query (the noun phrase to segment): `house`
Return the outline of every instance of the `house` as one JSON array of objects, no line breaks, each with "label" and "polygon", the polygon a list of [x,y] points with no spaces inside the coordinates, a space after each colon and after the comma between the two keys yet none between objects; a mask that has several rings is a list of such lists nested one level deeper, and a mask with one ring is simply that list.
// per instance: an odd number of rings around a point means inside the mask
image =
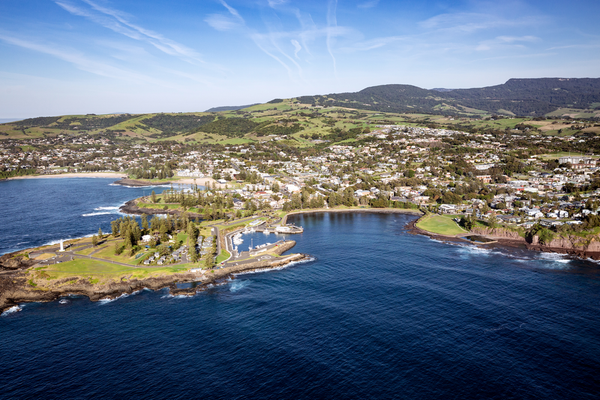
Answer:
[{"label": "house", "polygon": [[455,214],[459,211],[457,211],[457,206],[452,204],[441,204],[439,208],[439,212],[443,214]]}]

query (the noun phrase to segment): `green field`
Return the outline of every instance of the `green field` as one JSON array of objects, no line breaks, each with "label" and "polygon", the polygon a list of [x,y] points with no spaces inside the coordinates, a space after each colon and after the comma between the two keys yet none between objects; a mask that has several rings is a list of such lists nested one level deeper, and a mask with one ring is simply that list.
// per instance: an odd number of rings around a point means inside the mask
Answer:
[{"label": "green field", "polygon": [[[555,153],[551,153],[539,155],[537,157],[543,160],[557,159],[561,157],[574,156],[586,156],[586,155],[582,153],[570,152],[559,152]],[[593,156],[588,156],[591,157],[596,158]]]},{"label": "green field", "polygon": [[38,279],[43,278],[52,280],[70,277],[79,277],[92,279],[102,281],[113,279],[120,279],[120,277],[130,275],[137,278],[142,278],[154,275],[160,275],[176,273],[185,271],[193,265],[185,264],[170,267],[156,268],[143,268],[127,267],[110,263],[87,259],[76,259],[76,260],[50,265],[42,271],[34,271]]},{"label": "green field", "polygon": [[452,236],[460,234],[467,233],[467,231],[463,229],[459,226],[452,220],[452,216],[445,216],[434,214],[430,214],[423,217],[417,222],[416,226],[421,229],[429,232],[444,235]]}]

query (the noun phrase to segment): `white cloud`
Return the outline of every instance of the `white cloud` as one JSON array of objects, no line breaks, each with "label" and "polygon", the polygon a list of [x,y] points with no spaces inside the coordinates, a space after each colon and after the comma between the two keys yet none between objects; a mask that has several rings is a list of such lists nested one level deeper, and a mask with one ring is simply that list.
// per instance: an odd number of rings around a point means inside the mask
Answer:
[{"label": "white cloud", "polygon": [[159,50],[169,55],[178,57],[190,62],[197,62],[204,63],[199,54],[186,46],[164,37],[160,34],[134,24],[128,21],[128,16],[118,10],[103,7],[90,0],[81,0],[85,3],[90,6],[93,10],[88,10],[63,1],[55,1],[55,3],[67,11],[75,15],[85,17],[100,25],[133,39],[147,42]]},{"label": "white cloud", "polygon": [[220,0],[221,4],[230,12],[230,14],[237,18],[241,23],[245,23],[244,19],[241,16],[236,9],[235,9],[227,4],[224,0]]},{"label": "white cloud", "polygon": [[478,51],[488,51],[496,48],[503,47],[524,48],[523,43],[532,43],[540,41],[541,39],[537,37],[533,36],[523,36],[519,37],[513,36],[499,36],[494,39],[480,42],[476,49]]},{"label": "white cloud", "polygon": [[206,17],[205,21],[213,28],[219,31],[227,31],[232,30],[239,27],[239,23],[231,18],[227,16],[220,14],[211,14]]},{"label": "white cloud", "polygon": [[144,75],[117,67],[86,56],[80,52],[72,49],[56,47],[50,44],[42,44],[10,36],[0,33],[0,40],[10,44],[34,51],[50,55],[57,58],[72,64],[79,69],[88,72],[101,76],[123,80],[158,84],[159,82]]},{"label": "white cloud", "polygon": [[294,39],[292,39],[291,42],[294,47],[295,47],[294,55],[297,59],[298,58],[298,54],[302,49],[302,47],[298,41]]}]

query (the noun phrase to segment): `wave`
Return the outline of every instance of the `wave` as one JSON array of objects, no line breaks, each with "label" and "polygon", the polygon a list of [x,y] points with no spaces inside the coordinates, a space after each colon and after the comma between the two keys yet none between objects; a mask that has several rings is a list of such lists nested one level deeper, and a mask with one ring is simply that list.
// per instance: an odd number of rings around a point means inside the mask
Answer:
[{"label": "wave", "polygon": [[168,294],[160,297],[163,299],[167,298],[170,299],[183,299],[188,298],[194,296],[192,295],[176,295]]},{"label": "wave", "polygon": [[113,299],[109,298],[100,299],[98,302],[99,303],[102,305],[110,303],[122,298],[125,298],[129,296],[129,294],[125,293],[124,293],[119,296]]},{"label": "wave", "polygon": [[117,206],[115,207],[98,207],[94,209],[95,211],[110,210],[117,210],[121,207]]},{"label": "wave", "polygon": [[496,252],[493,251],[493,250],[480,247],[472,245],[458,245],[459,249],[458,251],[463,254],[474,255],[480,255],[489,256]]},{"label": "wave", "polygon": [[437,242],[435,243],[440,243],[447,244],[447,242],[440,240],[429,237],[430,241]]},{"label": "wave", "polygon": [[97,216],[101,215],[105,215],[114,214],[113,212],[94,212],[96,213],[92,213],[82,214],[83,217]]},{"label": "wave", "polygon": [[50,246],[60,244],[61,240],[62,241],[70,240],[70,238],[63,238],[65,239],[54,240],[47,242],[41,245],[44,246]]},{"label": "wave", "polygon": [[245,280],[243,281],[233,281],[233,283],[231,285],[229,290],[232,292],[236,292],[246,287],[250,284],[250,281]]},{"label": "wave", "polygon": [[557,262],[569,263],[571,260],[567,255],[558,253],[541,253],[538,255],[538,259],[543,260]]},{"label": "wave", "polygon": [[22,307],[18,305],[16,306],[14,306],[3,312],[0,316],[4,317],[17,312],[22,311]]}]

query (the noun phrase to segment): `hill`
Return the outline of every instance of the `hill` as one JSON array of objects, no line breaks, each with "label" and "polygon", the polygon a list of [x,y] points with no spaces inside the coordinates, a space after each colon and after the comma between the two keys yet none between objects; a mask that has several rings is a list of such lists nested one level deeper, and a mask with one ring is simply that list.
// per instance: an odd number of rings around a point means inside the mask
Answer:
[{"label": "hill", "polygon": [[[370,87],[355,93],[345,93],[273,100],[241,109],[217,112],[85,115],[52,116],[32,118],[0,125],[0,139],[50,139],[58,136],[71,137],[78,143],[85,143],[81,138],[91,137],[131,141],[169,141],[228,145],[273,140],[295,147],[318,146],[326,143],[353,142],[361,139],[361,135],[382,125],[415,125],[453,129],[470,132],[517,130],[536,130],[547,135],[597,135],[600,125],[593,123],[600,120],[600,79],[510,79],[506,84],[476,89],[437,89],[429,90],[409,85],[387,85]],[[587,123],[571,123],[571,119],[589,119]],[[553,120],[544,121],[547,115]]]},{"label": "hill", "polygon": [[315,105],[342,106],[388,112],[413,113],[421,113],[464,116],[489,113],[504,115],[531,116],[541,116],[564,109],[591,110],[600,109],[600,78],[541,78],[539,79],[511,79],[504,84],[482,88],[464,89],[435,89],[429,90],[409,85],[385,85],[370,87],[354,93],[345,93],[316,96],[303,96],[298,99],[303,103]]},{"label": "hill", "polygon": [[260,104],[261,103],[254,103],[254,104],[239,106],[226,106],[214,107],[207,110],[204,112],[213,112],[230,111],[234,111],[239,110],[250,107]]}]

